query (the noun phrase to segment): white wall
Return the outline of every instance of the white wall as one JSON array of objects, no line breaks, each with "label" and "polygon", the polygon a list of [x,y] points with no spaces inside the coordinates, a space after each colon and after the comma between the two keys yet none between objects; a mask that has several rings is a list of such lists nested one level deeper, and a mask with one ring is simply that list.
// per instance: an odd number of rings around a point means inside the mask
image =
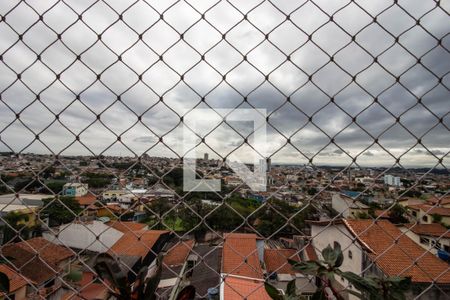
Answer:
[{"label": "white wall", "polygon": [[[320,260],[322,258],[321,251],[329,245],[333,248],[334,241],[338,242],[343,250],[344,260],[342,266],[339,268],[343,271],[350,271],[359,274],[362,272],[363,251],[357,242],[352,243],[352,236],[343,224],[326,227],[324,226],[311,225],[311,234],[314,247]],[[337,277],[336,280],[344,287],[348,287],[348,282],[344,279]],[[349,299],[360,299],[349,294]],[[352,254],[352,259],[349,258],[349,250]],[[354,287],[353,290],[358,291]]]},{"label": "white wall", "polygon": [[338,213],[342,213],[343,218],[347,218],[349,214],[349,206],[345,200],[341,198],[341,197],[338,193],[334,193],[332,196],[332,208],[338,212]]},{"label": "white wall", "polygon": [[[85,249],[96,252],[106,252],[110,248],[122,237],[123,233],[98,221],[95,221],[87,223],[71,223],[59,226],[59,234],[57,238],[52,232],[48,231],[43,233],[43,237],[49,241],[58,244],[67,246],[72,248]],[[99,235],[99,240],[95,239]]]}]

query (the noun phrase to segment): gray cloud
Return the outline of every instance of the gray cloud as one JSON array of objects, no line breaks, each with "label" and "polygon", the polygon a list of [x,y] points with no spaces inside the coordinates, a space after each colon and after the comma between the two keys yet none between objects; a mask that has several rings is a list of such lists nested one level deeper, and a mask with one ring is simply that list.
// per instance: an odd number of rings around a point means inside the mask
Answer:
[{"label": "gray cloud", "polygon": [[[352,3],[341,10],[340,3],[316,2],[329,14],[336,13],[332,18],[350,34],[356,34],[355,40],[331,22],[317,29],[330,18],[309,2],[292,14],[289,21],[267,1],[250,13],[246,22],[236,9],[224,1],[208,11],[208,3],[191,3],[200,13],[207,11],[203,21],[200,14],[181,1],[165,11],[172,4],[165,1],[149,1],[153,8],[140,1],[123,14],[123,22],[118,20],[117,14],[103,3],[99,3],[83,13],[83,23],[63,2],[44,14],[44,22],[38,22],[26,31],[39,18],[24,2],[7,14],[12,7],[8,0],[0,3],[0,12],[7,22],[0,23],[0,53],[3,59],[0,63],[0,150],[49,152],[41,143],[36,141],[26,148],[38,132],[51,150],[65,154],[89,153],[80,143],[73,143],[79,133],[82,143],[96,154],[105,152],[115,155],[143,154],[162,135],[164,142],[151,150],[156,155],[175,155],[169,148],[182,156],[180,117],[195,107],[230,108],[241,107],[266,109],[269,117],[268,136],[268,155],[281,162],[299,162],[304,159],[297,149],[310,157],[322,150],[316,159],[321,163],[338,162],[347,163],[347,155],[330,143],[330,138],[352,156],[360,154],[361,164],[389,164],[392,158],[378,145],[373,145],[374,139],[395,155],[401,155],[411,147],[416,148],[402,158],[405,164],[433,164],[437,159],[416,145],[418,139],[437,156],[445,155],[449,149],[449,81],[441,78],[450,71],[450,55],[445,38],[440,46],[436,41],[450,31],[449,17],[439,6],[422,18],[419,25],[405,13],[394,6],[376,17],[380,25],[372,23],[373,17],[391,5],[389,1],[358,1],[371,16]],[[243,139],[231,129],[223,126],[208,138],[209,151],[206,146],[200,151],[227,153],[240,145]],[[434,2],[430,0],[403,6],[413,16],[420,17]],[[299,6],[290,0],[276,3],[285,14],[293,11]],[[105,1],[120,13],[134,2],[128,1]],[[53,1],[36,1],[28,4],[39,12],[44,13]],[[67,1],[78,14],[86,10],[89,1]],[[236,8],[244,13],[251,8],[246,1],[232,1]],[[248,125],[232,124],[236,130],[247,133]],[[401,34],[397,42],[381,26],[395,34]],[[119,134],[130,150],[115,141]],[[45,24],[58,33],[62,33],[62,43]],[[165,19],[174,29],[158,18],[163,11]],[[15,119],[16,113],[20,113],[22,123]],[[24,36],[20,42],[14,30]],[[289,138],[293,146],[284,144]],[[308,41],[308,34],[313,33],[312,40]],[[22,73],[19,81],[15,73]],[[37,93],[42,103],[36,102]],[[181,32],[185,41],[179,41]],[[56,121],[54,114],[61,115]]]}]

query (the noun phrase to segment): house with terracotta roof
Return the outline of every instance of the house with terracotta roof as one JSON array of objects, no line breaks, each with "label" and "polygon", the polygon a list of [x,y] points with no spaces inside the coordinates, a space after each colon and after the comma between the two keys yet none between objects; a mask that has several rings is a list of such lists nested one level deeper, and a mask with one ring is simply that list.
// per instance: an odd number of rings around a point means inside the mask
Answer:
[{"label": "house with terracotta roof", "polygon": [[299,254],[299,250],[295,249],[278,248],[274,249],[264,249],[264,263],[269,283],[280,290],[285,291],[289,282],[295,279],[295,282],[297,289],[302,291],[302,295],[311,295],[316,291],[315,278],[311,276],[304,275],[294,270],[292,266],[289,264],[288,259],[296,261],[301,261]]},{"label": "house with terracotta roof", "polygon": [[23,276],[33,282],[34,285],[40,289],[58,289],[61,285],[61,279],[70,271],[70,267],[72,260],[75,255],[73,251],[63,246],[57,245],[39,237],[17,243],[4,245],[1,249],[1,254],[6,257],[9,257],[9,263],[12,269],[20,269]]},{"label": "house with terracotta roof", "polygon": [[434,205],[439,207],[450,208],[450,195],[446,195],[448,196],[441,196],[443,197],[436,196],[432,196],[425,201],[431,205]]},{"label": "house with terracotta roof", "polygon": [[[338,242],[343,250],[344,260],[341,267],[341,271],[351,271],[357,274],[383,276],[396,276],[411,277],[414,287],[407,297],[413,298],[421,293],[420,299],[438,300],[447,298],[450,292],[450,275],[448,264],[438,258],[430,252],[420,246],[405,234],[395,225],[386,220],[379,220],[375,222],[371,220],[360,220],[340,219],[333,221],[311,221],[311,234],[314,238],[313,245],[319,254],[326,247]],[[347,287],[356,291],[344,278],[337,278],[337,282],[343,287]],[[358,299],[354,296],[349,294],[348,299]]]},{"label": "house with terracotta roof", "polygon": [[224,234],[222,257],[222,265],[221,276],[223,279],[220,286],[220,299],[229,300],[247,299],[248,300],[269,300],[271,299],[264,289],[264,281],[263,270],[259,259],[257,245],[257,236],[254,234],[234,233]]},{"label": "house with terracotta roof", "polygon": [[420,246],[434,254],[437,254],[438,250],[443,250],[450,254],[450,230],[446,228],[442,225],[438,223],[426,224],[413,224],[403,224],[398,226],[400,230],[404,233]]},{"label": "house with terracotta roof", "polygon": [[414,222],[416,221],[421,224],[429,224],[437,222],[440,222],[450,227],[450,208],[442,207],[436,205],[420,204],[418,205],[411,205],[407,206],[408,210],[409,210],[412,217],[412,221]]},{"label": "house with terracotta roof", "polygon": [[107,252],[112,255],[118,257],[120,260],[120,267],[124,269],[128,275],[130,281],[134,281],[141,268],[145,266],[150,266],[169,239],[171,235],[169,231],[159,230],[148,230],[145,229],[137,231],[128,231],[123,234],[120,239],[117,240]]},{"label": "house with terracotta roof", "polygon": [[160,281],[156,292],[159,296],[159,299],[169,299],[171,295],[179,290],[180,285],[184,286],[188,285],[189,278],[192,272],[193,264],[192,260],[187,258],[190,254],[195,242],[193,239],[187,240],[181,240],[177,238],[173,238],[167,243],[162,251],[163,255],[163,263]]},{"label": "house with terracotta roof", "polygon": [[9,288],[9,292],[6,296],[4,293],[0,293],[0,299],[5,299],[26,300],[27,298],[27,288],[29,280],[22,275],[18,273],[10,267],[4,264],[0,264],[0,272],[4,273],[8,277],[10,286]]}]

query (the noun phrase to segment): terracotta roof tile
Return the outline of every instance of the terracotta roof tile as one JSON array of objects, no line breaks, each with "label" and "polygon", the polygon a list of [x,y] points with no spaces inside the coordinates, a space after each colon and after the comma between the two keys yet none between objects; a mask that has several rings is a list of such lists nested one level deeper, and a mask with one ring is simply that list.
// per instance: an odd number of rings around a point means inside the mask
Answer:
[{"label": "terracotta roof tile", "polygon": [[420,235],[425,235],[439,237],[443,237],[450,238],[450,230],[438,223],[434,223],[430,224],[404,224],[404,226],[408,228],[414,233]]},{"label": "terracotta roof tile", "polygon": [[242,234],[234,233],[232,234],[226,234],[224,238],[222,265],[222,272],[224,273],[237,275],[254,278],[263,278],[263,273],[260,265],[256,245],[256,234]]},{"label": "terracotta roof tile", "polygon": [[62,261],[75,255],[70,249],[53,243],[41,237],[37,237],[25,241],[13,244],[5,245],[4,249],[11,247],[18,247],[34,255],[39,252],[39,257],[43,259],[47,263],[54,266],[58,264]]},{"label": "terracotta roof tile", "polygon": [[[0,272],[6,274],[9,279],[10,283],[10,293],[14,292],[27,285],[27,281],[25,280],[24,276],[18,273],[14,270],[4,264],[0,264]],[[0,297],[4,295],[4,293],[0,293]]]},{"label": "terracotta roof tile", "polygon": [[89,193],[87,194],[79,197],[75,197],[75,200],[82,206],[87,206],[91,205],[95,203],[97,199],[95,195]]},{"label": "terracotta roof tile", "polygon": [[266,269],[269,273],[276,272],[279,274],[295,274],[296,272],[288,262],[288,258],[296,261],[300,261],[295,249],[265,249],[264,254],[264,260],[266,267]]},{"label": "terracotta roof tile", "polygon": [[426,201],[430,203],[431,204],[436,205],[434,204],[445,205],[450,204],[450,196],[436,197],[435,196],[428,198]]},{"label": "terracotta roof tile", "polygon": [[[388,276],[411,276],[413,282],[424,282],[429,283],[436,279],[438,283],[450,283],[450,272],[448,272],[448,265],[432,254],[418,245],[412,240],[401,232],[395,225],[385,220],[380,220],[376,223],[371,220],[344,220],[344,223],[347,227],[357,238],[361,243],[371,248],[368,251],[370,257],[381,270]],[[418,257],[417,265],[413,264]]]},{"label": "terracotta roof tile", "polygon": [[305,247],[305,251],[308,258],[308,260],[318,260],[318,257],[313,245],[310,243]]},{"label": "terracotta roof tile", "polygon": [[113,245],[109,251],[110,253],[118,255],[134,256],[145,257],[154,245],[161,235],[168,233],[168,231],[158,230],[141,230],[143,231],[131,232],[127,232]]},{"label": "terracotta roof tile", "polygon": [[415,210],[419,210],[419,209],[425,212],[429,215],[435,214],[443,216],[450,216],[450,208],[438,207],[437,207],[430,205],[423,204],[421,205],[409,205],[408,208]]},{"label": "terracotta roof tile", "polygon": [[142,230],[148,226],[145,224],[132,222],[126,221],[110,221],[105,224],[113,228],[124,233],[131,231],[138,231]]},{"label": "terracotta roof tile", "polygon": [[[69,248],[54,244],[42,238],[34,238],[23,242],[5,245],[1,249],[1,254],[12,258],[11,263],[15,268],[20,268],[23,275],[35,282],[39,285],[53,278],[60,271],[58,265],[61,262],[75,255],[73,253]],[[39,252],[39,256],[35,255]]]},{"label": "terracotta roof tile", "polygon": [[269,296],[265,290],[264,283],[263,281],[252,280],[232,277],[226,277],[224,281],[224,300],[240,300],[244,299],[249,300],[271,300],[270,296]]},{"label": "terracotta roof tile", "polygon": [[170,249],[169,250],[165,256],[164,255],[163,261],[167,266],[171,266],[184,264],[184,263],[192,248],[194,244],[194,240],[188,240],[186,241],[180,242]]}]

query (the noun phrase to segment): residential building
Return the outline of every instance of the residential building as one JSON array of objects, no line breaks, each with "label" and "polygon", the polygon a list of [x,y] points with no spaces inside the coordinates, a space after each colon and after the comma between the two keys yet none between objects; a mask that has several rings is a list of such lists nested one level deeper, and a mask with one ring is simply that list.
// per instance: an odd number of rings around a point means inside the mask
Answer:
[{"label": "residential building", "polygon": [[79,183],[67,183],[63,186],[63,190],[62,194],[65,196],[80,197],[86,195],[88,192],[88,186],[87,184]]},{"label": "residential building", "polygon": [[384,184],[390,186],[400,187],[402,184],[400,178],[395,176],[386,174],[385,176],[384,174]]},{"label": "residential building", "polygon": [[27,289],[28,283],[26,278],[22,275],[18,273],[8,266],[4,264],[0,264],[0,272],[5,274],[9,280],[9,293],[7,294],[0,292],[0,299],[27,300]]},{"label": "residential building", "polygon": [[86,222],[75,222],[64,224],[49,231],[43,232],[43,237],[49,241],[60,245],[64,245],[76,249],[84,249],[95,252],[106,252],[122,237],[124,233],[100,221],[90,221]]},{"label": "residential building", "polygon": [[[440,300],[446,299],[450,289],[450,272],[448,272],[448,264],[438,258],[417,244],[393,224],[385,220],[379,220],[375,223],[371,220],[360,220],[340,219],[332,222],[330,227],[330,221],[311,221],[311,236],[314,236],[313,243],[314,248],[320,253],[327,246],[338,242],[343,250],[344,258],[341,270],[353,272],[357,274],[381,276],[410,276],[413,283],[413,289],[407,293],[407,300],[419,295],[421,299]],[[357,291],[350,283],[343,278],[337,278],[337,283],[344,287]],[[360,299],[349,293],[348,299]]]},{"label": "residential building", "polygon": [[344,218],[358,218],[362,214],[368,215],[369,211],[369,207],[360,201],[343,194],[337,193],[332,193],[332,208]]},{"label": "residential building", "polygon": [[271,299],[265,290],[263,272],[258,255],[257,238],[255,234],[232,233],[224,235],[224,240],[222,254],[222,266],[221,275],[223,280],[220,286],[220,299],[227,300],[247,299],[250,300],[269,300]]},{"label": "residential building", "polygon": [[62,287],[62,278],[69,273],[72,260],[75,255],[73,251],[66,247],[52,243],[41,237],[17,243],[5,245],[1,248],[1,254],[5,257],[9,257],[9,263],[13,269],[20,269],[21,275],[29,279],[40,290],[45,293],[52,293]]},{"label": "residential building", "polygon": [[162,250],[164,246],[169,240],[171,235],[169,231],[159,230],[147,230],[134,231],[126,231],[121,237],[107,252],[113,256],[118,257],[121,262],[120,266],[128,275],[129,280],[133,282],[136,278],[136,274],[140,272],[143,267],[149,267],[156,257],[158,253]]},{"label": "residential building", "polygon": [[407,207],[410,212],[411,218],[413,222],[417,221],[421,224],[429,224],[437,222],[450,226],[450,208],[440,207],[424,204],[417,205],[410,205]]},{"label": "residential building", "polygon": [[403,232],[415,242],[422,247],[427,250],[436,255],[438,252],[438,250],[443,250],[450,254],[450,231],[446,228],[440,224],[436,223],[430,224],[405,224],[399,225],[399,229]]},{"label": "residential building", "polygon": [[267,275],[269,279],[269,283],[281,291],[285,291],[289,282],[295,279],[296,286],[302,293],[302,295],[311,295],[316,291],[315,278],[311,276],[304,275],[294,270],[292,266],[289,264],[288,259],[296,261],[300,261],[300,258],[298,254],[298,250],[290,248],[289,249],[283,248],[279,248],[275,249],[264,249],[264,263]]}]

